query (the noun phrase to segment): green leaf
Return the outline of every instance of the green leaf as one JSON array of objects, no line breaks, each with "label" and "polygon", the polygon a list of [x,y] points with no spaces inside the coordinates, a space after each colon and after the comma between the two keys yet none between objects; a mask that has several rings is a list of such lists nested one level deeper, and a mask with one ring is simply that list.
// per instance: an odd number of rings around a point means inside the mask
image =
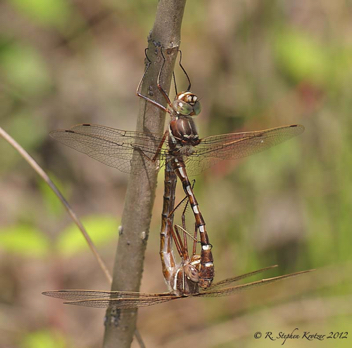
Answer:
[{"label": "green leaf", "polygon": [[31,226],[22,224],[0,229],[0,248],[10,253],[24,255],[22,256],[37,257],[39,258],[47,255],[50,247],[48,238],[40,231],[35,228]]},{"label": "green leaf", "polygon": [[[101,245],[110,241],[114,240],[116,241],[118,237],[118,222],[115,218],[107,216],[90,216],[82,219],[82,222],[86,230],[96,246]],[[89,248],[79,229],[75,224],[72,224],[64,230],[60,236],[57,243],[58,252],[66,256],[70,256],[82,251],[87,251]]]},{"label": "green leaf", "polygon": [[10,0],[13,4],[18,10],[22,12],[30,18],[31,18],[43,25],[49,25],[57,27],[63,27],[67,22],[70,16],[71,9],[67,1],[63,0]]}]

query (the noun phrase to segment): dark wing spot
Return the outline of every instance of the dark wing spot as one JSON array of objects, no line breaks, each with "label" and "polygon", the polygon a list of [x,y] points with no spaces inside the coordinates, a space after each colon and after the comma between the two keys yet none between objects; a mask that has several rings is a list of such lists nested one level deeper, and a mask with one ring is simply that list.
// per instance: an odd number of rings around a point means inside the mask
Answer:
[{"label": "dark wing spot", "polygon": [[290,125],[290,127],[297,127],[297,125]]},{"label": "dark wing spot", "polygon": [[74,131],[70,130],[65,130],[65,132],[70,133],[76,133]]},{"label": "dark wing spot", "polygon": [[90,127],[91,125],[92,124],[85,123],[81,125],[84,126]]}]

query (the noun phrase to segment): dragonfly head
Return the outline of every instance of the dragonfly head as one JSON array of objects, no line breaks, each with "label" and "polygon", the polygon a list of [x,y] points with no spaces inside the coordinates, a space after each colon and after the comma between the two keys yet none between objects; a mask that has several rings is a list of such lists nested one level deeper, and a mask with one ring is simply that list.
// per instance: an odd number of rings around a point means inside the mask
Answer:
[{"label": "dragonfly head", "polygon": [[199,277],[200,259],[200,255],[193,255],[192,258],[183,265],[184,272],[188,279],[189,279],[193,282],[198,283],[199,281]]},{"label": "dragonfly head", "polygon": [[194,94],[190,92],[183,92],[178,94],[177,95],[173,103],[173,107],[177,114],[185,116],[195,116],[199,114],[201,110],[201,106],[197,96]]},{"label": "dragonfly head", "polygon": [[195,266],[189,263],[185,265],[184,266],[184,271],[188,279],[189,279],[193,282],[198,283],[199,281],[199,272]]}]

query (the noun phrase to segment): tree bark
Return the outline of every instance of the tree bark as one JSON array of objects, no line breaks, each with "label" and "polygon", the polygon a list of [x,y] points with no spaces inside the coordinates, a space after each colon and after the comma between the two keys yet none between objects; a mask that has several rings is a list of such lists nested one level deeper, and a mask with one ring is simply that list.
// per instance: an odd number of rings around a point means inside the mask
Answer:
[{"label": "tree bark", "polygon": [[[122,224],[119,230],[119,238],[113,272],[112,290],[139,291],[143,269],[144,256],[148,237],[157,180],[157,172],[154,164],[145,161],[136,164],[137,168],[132,168],[133,173],[138,171],[138,175],[131,175],[128,186],[122,218]],[[156,82],[162,61],[159,45],[163,47],[166,60],[161,77],[161,84],[165,90],[169,91],[173,71],[180,43],[180,31],[186,0],[160,0],[158,4],[155,22],[148,38],[148,56],[151,61],[151,65],[144,79],[141,90],[143,94],[166,106],[166,101],[158,90]],[[137,310],[118,310],[111,308],[107,310],[105,327],[104,348],[125,348],[130,347],[136,327]],[[165,120],[165,112],[160,109],[141,99],[136,131],[163,134]]]}]

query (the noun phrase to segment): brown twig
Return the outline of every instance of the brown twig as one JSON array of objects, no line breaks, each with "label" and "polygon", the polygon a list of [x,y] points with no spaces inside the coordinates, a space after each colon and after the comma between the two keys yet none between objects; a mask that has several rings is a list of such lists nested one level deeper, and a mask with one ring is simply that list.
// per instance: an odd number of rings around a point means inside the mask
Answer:
[{"label": "brown twig", "polygon": [[[143,269],[143,263],[155,194],[157,173],[153,163],[144,162],[136,164],[132,171],[139,174],[131,177],[129,183],[126,196],[118,244],[114,266],[112,290],[139,291]],[[160,45],[167,51],[166,59],[161,78],[161,84],[165,90],[169,92],[172,74],[180,42],[180,31],[186,0],[159,0],[154,26],[148,38],[148,54],[151,64],[143,82],[141,90],[142,95],[153,95],[153,99],[165,106],[165,100],[158,91],[156,82],[162,59],[160,55]],[[114,323],[114,325],[106,325],[104,340],[104,348],[110,348],[114,347],[125,348],[130,347],[135,329],[137,317],[137,310],[118,311],[112,309],[107,311],[107,323]],[[162,134],[165,120],[165,113],[157,107],[151,105],[144,100],[140,100],[140,109],[137,124],[137,131]]]}]

